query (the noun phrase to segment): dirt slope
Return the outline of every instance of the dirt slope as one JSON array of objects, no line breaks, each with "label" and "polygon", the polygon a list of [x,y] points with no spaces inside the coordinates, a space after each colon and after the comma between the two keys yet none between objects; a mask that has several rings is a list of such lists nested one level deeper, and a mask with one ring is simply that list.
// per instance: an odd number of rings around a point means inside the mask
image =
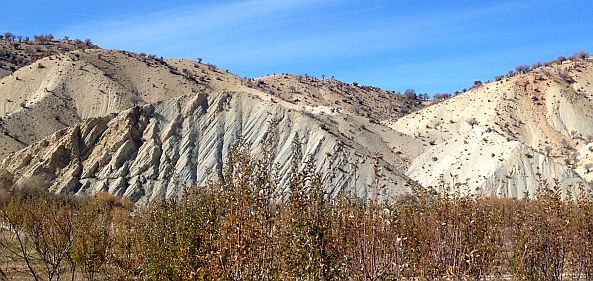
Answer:
[{"label": "dirt slope", "polygon": [[173,70],[164,62],[124,52],[96,49],[91,49],[63,54],[42,59],[31,65],[27,66],[0,80],[0,158],[4,158],[8,154],[26,146],[56,131],[91,117],[98,117],[122,111],[135,105],[140,105],[189,94],[202,90],[205,86],[198,83]]},{"label": "dirt slope", "polygon": [[251,145],[255,156],[261,155],[263,139],[272,134],[278,137],[274,160],[280,167],[279,180],[286,180],[294,141],[302,141],[305,154],[313,155],[331,195],[341,191],[353,192],[361,196],[370,196],[376,192],[375,173],[380,168],[388,197],[408,190],[417,182],[424,186],[452,186],[466,192],[476,192],[489,195],[522,197],[526,192],[534,193],[543,181],[557,181],[565,191],[590,186],[593,176],[593,64],[592,58],[537,68],[528,73],[479,86],[464,94],[431,106],[377,88],[345,83],[335,80],[283,74],[248,80],[214,66],[189,60],[163,60],[122,51],[93,49],[75,51],[48,57],[21,69],[0,80],[0,159],[5,158],[2,167],[15,174],[20,183],[44,186],[58,192],[92,193],[105,190],[145,204],[160,197],[181,196],[186,188],[204,184],[208,178],[220,176],[229,147],[242,137]]},{"label": "dirt slope", "polygon": [[322,79],[308,76],[300,76],[285,74],[280,74],[263,77],[256,79],[256,86],[265,90],[271,94],[288,101],[301,105],[322,105],[340,108],[367,117],[376,122],[391,121],[410,113],[425,107],[422,101],[405,98],[398,94],[375,87],[346,83],[333,79],[326,78]]},{"label": "dirt slope", "polygon": [[255,79],[245,79],[210,65],[201,64],[188,60],[167,60],[168,63],[180,71],[194,77],[199,81],[208,84],[210,88],[217,91],[228,90],[248,92],[253,93],[262,92],[302,107],[313,106],[327,106],[344,110],[369,118],[373,122],[393,121],[405,115],[425,107],[428,102],[406,98],[401,95],[375,87],[365,86],[342,82],[338,80],[326,78],[320,79],[309,76],[282,74],[267,76]]},{"label": "dirt slope", "polygon": [[89,119],[72,127],[60,131],[5,159],[1,166],[17,176],[19,183],[47,187],[56,192],[74,192],[80,194],[91,194],[102,190],[130,198],[143,204],[165,196],[170,198],[182,195],[185,189],[203,184],[210,178],[216,178],[221,172],[230,147],[242,136],[251,146],[254,156],[258,157],[264,148],[262,140],[274,134],[277,143],[273,149],[281,183],[286,181],[293,155],[294,141],[302,142],[303,157],[297,161],[303,164],[307,155],[313,156],[332,196],[341,191],[352,192],[364,197],[372,196],[376,193],[375,170],[380,169],[380,185],[384,185],[383,192],[389,196],[410,191],[414,183],[401,172],[410,164],[406,159],[415,158],[420,151],[420,142],[345,111],[330,109],[326,107],[311,107],[304,109],[284,101],[265,100],[253,94],[226,92],[193,94],[126,110],[115,116]]},{"label": "dirt slope", "polygon": [[577,160],[583,158],[578,164],[583,166],[590,162],[581,150],[593,139],[593,61],[589,59],[581,61],[569,61],[559,65],[539,68],[527,74],[483,85],[467,93],[411,114],[387,125],[395,130],[414,137],[428,145],[426,151],[413,162],[407,174],[424,185],[437,185],[442,174],[446,182],[466,183],[468,190],[479,190],[485,193],[521,196],[524,191],[534,192],[540,179],[551,181],[555,178],[559,179],[563,187],[573,187],[586,184],[582,178],[587,174],[584,168],[577,169]]}]

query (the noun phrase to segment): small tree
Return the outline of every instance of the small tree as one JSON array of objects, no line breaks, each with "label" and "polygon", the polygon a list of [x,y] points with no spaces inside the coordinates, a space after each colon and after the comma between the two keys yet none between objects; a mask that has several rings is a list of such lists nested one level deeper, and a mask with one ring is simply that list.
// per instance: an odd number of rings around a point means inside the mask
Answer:
[{"label": "small tree", "polygon": [[408,89],[404,92],[403,96],[409,99],[411,99],[416,100],[418,98],[416,93],[414,89]]},{"label": "small tree", "polygon": [[77,227],[74,236],[71,253],[74,263],[82,269],[83,273],[88,280],[93,280],[95,275],[100,271],[106,262],[107,258],[107,252],[111,245],[111,241],[109,235],[110,216],[111,208],[109,201],[105,202],[93,201],[89,200],[79,214],[76,223]]},{"label": "small tree", "polygon": [[422,93],[418,95],[418,98],[422,100],[429,100],[430,97],[429,96],[427,93]]},{"label": "small tree", "polygon": [[529,66],[525,65],[520,65],[515,68],[515,69],[518,75],[519,74],[524,74],[528,72],[529,72],[530,69]]},{"label": "small tree", "polygon": [[6,32],[5,34],[4,32],[4,37],[5,39],[10,41],[14,40],[14,35],[10,32]]}]

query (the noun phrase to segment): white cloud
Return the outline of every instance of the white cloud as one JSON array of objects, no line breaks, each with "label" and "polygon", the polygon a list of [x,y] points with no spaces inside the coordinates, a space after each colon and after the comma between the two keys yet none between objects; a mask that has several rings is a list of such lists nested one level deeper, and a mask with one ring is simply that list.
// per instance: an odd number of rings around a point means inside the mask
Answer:
[{"label": "white cloud", "polygon": [[108,46],[140,46],[144,43],[180,39],[185,36],[190,36],[208,35],[212,32],[248,22],[257,21],[284,11],[305,8],[311,6],[334,1],[327,0],[323,1],[317,0],[286,0],[282,1],[272,0],[251,0],[215,5],[202,4],[184,7],[123,19],[83,23],[66,29],[57,34],[67,34],[73,37],[81,36],[91,38],[95,41]]}]

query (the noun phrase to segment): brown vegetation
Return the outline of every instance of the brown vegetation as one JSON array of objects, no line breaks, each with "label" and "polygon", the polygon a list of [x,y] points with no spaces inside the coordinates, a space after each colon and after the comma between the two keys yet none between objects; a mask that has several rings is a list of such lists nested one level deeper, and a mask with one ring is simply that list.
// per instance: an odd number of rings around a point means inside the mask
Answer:
[{"label": "brown vegetation", "polygon": [[[329,201],[310,161],[302,165],[294,162],[289,186],[281,187],[276,184],[276,168],[268,162],[272,155],[268,151],[262,161],[252,160],[244,145],[233,147],[222,181],[188,191],[182,199],[162,202],[135,211],[130,203],[101,192],[92,198],[51,195],[28,188],[4,192],[0,203],[0,217],[3,226],[0,238],[0,274],[7,279],[26,274],[37,280],[57,280],[66,275],[87,279],[212,280],[390,280],[419,278],[425,280],[452,278],[456,280],[492,278],[530,280],[593,279],[593,223],[590,219],[593,209],[593,202],[586,191],[562,201],[558,186],[543,183],[538,194],[524,200],[460,196],[461,187],[444,188],[441,195],[430,189],[417,190],[415,194],[387,202],[358,199],[345,194]],[[4,173],[2,184],[10,186],[10,176]]]}]

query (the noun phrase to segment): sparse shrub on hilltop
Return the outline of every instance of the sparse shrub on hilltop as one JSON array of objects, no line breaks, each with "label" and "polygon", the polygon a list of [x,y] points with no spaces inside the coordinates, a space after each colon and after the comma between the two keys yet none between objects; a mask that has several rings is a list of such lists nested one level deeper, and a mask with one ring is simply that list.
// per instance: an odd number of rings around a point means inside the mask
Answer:
[{"label": "sparse shrub on hilltop", "polygon": [[45,35],[38,35],[34,36],[35,43],[46,44],[54,40],[54,36],[52,34],[49,34]]},{"label": "sparse shrub on hilltop", "polygon": [[27,36],[15,35],[9,32],[0,35],[0,46],[2,49],[0,52],[0,68],[8,73],[13,72],[22,67],[28,65],[41,58],[74,50],[93,48],[99,48],[95,45],[88,39],[84,42],[78,39],[72,40],[66,37],[60,40],[55,38],[52,34],[34,36],[32,41]]},{"label": "sparse shrub on hilltop", "polygon": [[[589,58],[589,54],[584,51],[579,51],[572,55],[568,58],[564,56],[559,56],[557,59],[545,62],[544,63],[538,62],[533,63],[531,66],[527,65],[521,65],[517,66],[513,69],[509,70],[506,74],[502,75],[497,75],[494,77],[494,81],[500,81],[506,78],[511,78],[517,75],[526,74],[530,72],[543,66],[549,66],[561,64],[567,60],[576,61],[580,61],[585,60]],[[482,85],[482,81],[476,80],[470,89],[472,89]],[[443,99],[435,99],[435,101],[439,101]],[[485,83],[490,82],[489,80]],[[465,91],[460,92],[466,92]]]},{"label": "sparse shrub on hilltop", "polygon": [[443,101],[452,97],[452,95],[448,93],[437,93],[433,95],[433,100],[438,102]]},{"label": "sparse shrub on hilltop", "polygon": [[416,100],[418,98],[416,93],[414,89],[408,89],[404,92],[403,96],[409,99]]}]

